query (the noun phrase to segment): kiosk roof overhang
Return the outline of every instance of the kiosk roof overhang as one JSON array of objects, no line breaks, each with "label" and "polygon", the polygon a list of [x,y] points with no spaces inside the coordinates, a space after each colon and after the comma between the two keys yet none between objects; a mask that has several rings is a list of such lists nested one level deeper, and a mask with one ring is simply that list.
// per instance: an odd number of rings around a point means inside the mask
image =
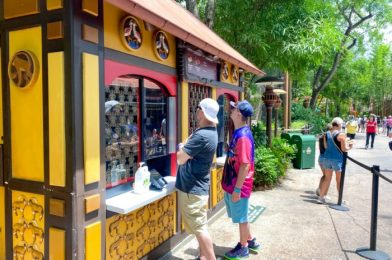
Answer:
[{"label": "kiosk roof overhang", "polygon": [[209,28],[181,6],[172,0],[105,0],[113,5],[165,31],[209,53],[238,66],[256,75],[266,75],[263,71],[259,69],[234,49]]}]

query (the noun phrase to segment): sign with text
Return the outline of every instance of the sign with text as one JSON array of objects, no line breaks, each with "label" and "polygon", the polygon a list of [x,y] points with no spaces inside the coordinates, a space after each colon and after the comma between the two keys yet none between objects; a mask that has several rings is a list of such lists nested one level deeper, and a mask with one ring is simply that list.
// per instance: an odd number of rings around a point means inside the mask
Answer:
[{"label": "sign with text", "polygon": [[217,67],[217,63],[213,61],[208,59],[201,54],[191,51],[187,50],[184,55],[185,61],[186,75],[189,76],[195,76],[199,78],[201,80],[206,80],[208,81],[213,80],[217,81],[218,79]]}]

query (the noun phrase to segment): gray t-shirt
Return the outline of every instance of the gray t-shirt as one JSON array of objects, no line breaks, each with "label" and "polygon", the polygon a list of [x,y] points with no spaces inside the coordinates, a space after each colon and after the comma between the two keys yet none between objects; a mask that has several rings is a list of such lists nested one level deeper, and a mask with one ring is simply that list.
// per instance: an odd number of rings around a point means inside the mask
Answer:
[{"label": "gray t-shirt", "polygon": [[176,188],[186,193],[198,195],[209,195],[210,179],[210,170],[217,145],[218,139],[216,127],[205,127],[197,130],[190,136],[185,146],[181,149],[191,157],[185,164],[179,166],[176,181]]}]

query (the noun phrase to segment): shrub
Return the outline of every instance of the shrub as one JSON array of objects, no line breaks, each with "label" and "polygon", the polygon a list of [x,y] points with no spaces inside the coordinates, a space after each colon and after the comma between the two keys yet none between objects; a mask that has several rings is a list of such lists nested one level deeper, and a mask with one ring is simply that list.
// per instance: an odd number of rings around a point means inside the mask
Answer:
[{"label": "shrub", "polygon": [[[300,104],[293,103],[292,106],[292,120],[301,122],[297,124],[302,124],[302,122],[306,122],[305,124],[308,124],[311,128],[310,134],[318,134],[323,132],[326,126],[327,122],[331,121],[330,120],[320,113],[314,111],[309,108],[305,108]],[[293,125],[292,123],[292,128],[296,128]]]},{"label": "shrub", "polygon": [[293,145],[289,145],[286,140],[278,138],[274,138],[272,142],[272,147],[270,148],[264,146],[260,146],[256,149],[255,154],[255,167],[254,186],[257,187],[264,186],[270,187],[278,183],[280,177],[284,176],[288,168],[291,167],[291,160],[295,155],[296,149]]},{"label": "shrub", "polygon": [[271,186],[277,183],[279,174],[277,164],[278,166],[278,160],[274,154],[272,153],[271,149],[263,146],[261,146],[256,149],[255,154],[255,168],[254,183],[254,187],[265,186]]},{"label": "shrub", "polygon": [[288,168],[291,167],[291,162],[294,157],[295,157],[296,151],[297,150],[295,145],[292,145],[288,144],[287,140],[278,138],[276,138],[272,140],[272,151],[275,156],[278,160],[279,173],[279,177],[284,176]]},{"label": "shrub", "polygon": [[267,142],[266,131],[266,127],[262,121],[258,121],[256,124],[252,124],[251,130],[254,138],[255,143],[255,147],[256,149],[261,146],[265,146]]}]

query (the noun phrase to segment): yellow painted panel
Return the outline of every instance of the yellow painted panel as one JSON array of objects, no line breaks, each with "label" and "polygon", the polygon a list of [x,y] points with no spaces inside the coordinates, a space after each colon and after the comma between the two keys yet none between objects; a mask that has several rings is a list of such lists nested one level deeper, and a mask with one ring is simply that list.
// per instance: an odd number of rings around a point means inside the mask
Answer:
[{"label": "yellow painted panel", "polygon": [[47,0],[47,10],[51,10],[63,8],[63,0]]},{"label": "yellow painted panel", "polygon": [[217,173],[216,169],[212,169],[214,170],[211,170],[211,192],[210,197],[211,195],[212,209],[217,203]]},{"label": "yellow painted panel", "polygon": [[[3,144],[3,115],[2,94],[2,77],[0,77],[0,144]],[[1,66],[2,66],[1,53],[1,48],[0,51],[0,72],[2,71]]]},{"label": "yellow painted panel", "polygon": [[189,86],[187,82],[182,82],[181,85],[181,94],[182,98],[181,103],[182,101],[181,122],[180,122],[182,129],[182,136],[181,140],[184,141],[188,137],[189,125],[189,92]]},{"label": "yellow painted panel", "polygon": [[36,56],[38,63],[38,77],[34,84],[26,88],[18,88],[10,79],[10,100],[11,122],[11,139],[12,161],[12,174],[13,178],[23,179],[37,181],[44,181],[43,152],[43,109],[42,86],[42,32],[41,27],[34,27],[32,28],[9,32],[9,57],[11,58],[17,52],[21,50],[28,50]]},{"label": "yellow painted panel", "polygon": [[5,208],[4,187],[0,187],[0,259],[5,259]]},{"label": "yellow painted panel", "polygon": [[55,228],[49,228],[49,260],[61,260],[65,259],[66,245],[65,230],[63,230]]},{"label": "yellow painted panel", "polygon": [[88,260],[97,260],[101,259],[101,224],[102,223],[98,222],[85,227],[85,246],[86,254],[85,259]]},{"label": "yellow painted panel", "polygon": [[99,131],[100,127],[99,122],[99,65],[98,56],[86,53],[83,53],[83,116],[84,120],[83,124],[84,134],[84,160],[85,180],[85,184],[88,184],[96,182],[100,180],[100,144]]},{"label": "yellow painted panel", "polygon": [[[13,249],[14,253],[18,252],[21,254],[25,254],[24,259],[40,259],[44,259],[45,245],[45,218],[44,214],[45,210],[45,204],[43,195],[24,192],[16,191],[12,191],[12,209]],[[25,247],[26,243],[30,248],[34,249],[34,251]],[[37,256],[35,258],[31,255]]]},{"label": "yellow painted panel", "polygon": [[217,89],[215,88],[211,88],[211,98],[215,100],[217,100],[217,95],[216,97]]},{"label": "yellow painted panel", "polygon": [[82,9],[83,11],[91,14],[95,16],[98,16],[98,1],[96,0],[82,0]]},{"label": "yellow painted panel", "polygon": [[50,40],[56,39],[60,39],[64,37],[64,33],[63,22],[61,21],[55,21],[57,22],[52,22],[47,24],[47,39]]},{"label": "yellow painted panel", "polygon": [[224,191],[221,185],[221,183],[223,176],[223,166],[222,168],[221,166],[216,168],[216,184],[217,182],[216,189],[216,203],[218,203],[223,200],[224,196]]},{"label": "yellow painted panel", "polygon": [[169,57],[165,60],[161,60],[156,57],[155,52],[153,48],[153,39],[155,30],[146,30],[143,21],[139,20],[140,30],[141,28],[143,42],[141,47],[136,50],[130,50],[126,47],[121,38],[121,23],[124,17],[130,15],[125,12],[104,1],[104,29],[105,33],[104,42],[105,47],[112,49],[117,50],[121,52],[140,57],[162,64],[172,67],[176,67],[176,50],[175,37],[167,33],[166,33],[169,45],[170,51]]},{"label": "yellow painted panel", "polygon": [[37,0],[5,0],[4,3],[4,17],[7,19],[16,17],[29,15],[34,14],[39,12],[39,1]]},{"label": "yellow painted panel", "polygon": [[50,185],[64,187],[66,183],[66,152],[65,129],[65,125],[64,82],[64,52],[48,53],[48,94],[49,116],[49,181]]}]

